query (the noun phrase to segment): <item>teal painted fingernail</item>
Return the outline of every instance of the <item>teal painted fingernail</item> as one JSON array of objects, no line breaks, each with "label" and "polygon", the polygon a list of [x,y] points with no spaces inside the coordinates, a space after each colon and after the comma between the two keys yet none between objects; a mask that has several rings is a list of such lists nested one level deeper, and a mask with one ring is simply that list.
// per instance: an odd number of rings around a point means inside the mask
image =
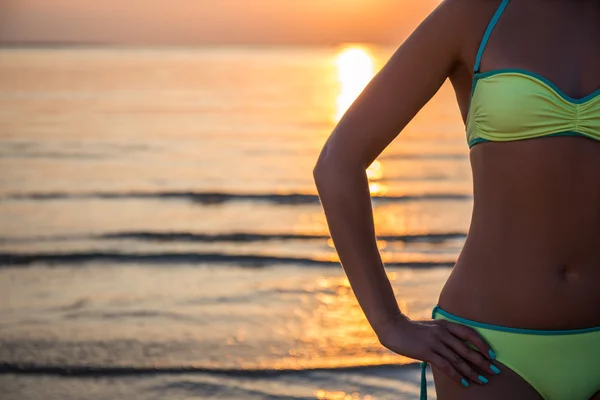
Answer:
[{"label": "teal painted fingernail", "polygon": [[479,375],[478,378],[481,382],[485,384],[488,383],[488,379],[481,375]]},{"label": "teal painted fingernail", "polygon": [[496,356],[494,352],[492,351],[494,350],[489,349],[488,352],[489,355],[492,360],[496,359]]},{"label": "teal painted fingernail", "polygon": [[490,367],[490,368],[495,374],[499,374],[500,372],[500,371],[495,365],[491,364]]},{"label": "teal painted fingernail", "polygon": [[468,387],[469,385],[467,381],[463,378],[462,380],[461,378],[461,383],[464,387]]}]

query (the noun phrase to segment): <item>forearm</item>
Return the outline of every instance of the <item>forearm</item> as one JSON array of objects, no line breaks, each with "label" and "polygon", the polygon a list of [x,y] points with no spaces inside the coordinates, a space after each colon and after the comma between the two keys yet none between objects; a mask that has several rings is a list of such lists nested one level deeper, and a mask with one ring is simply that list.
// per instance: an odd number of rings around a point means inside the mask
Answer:
[{"label": "forearm", "polygon": [[373,219],[368,182],[365,169],[357,163],[348,163],[341,161],[328,161],[320,160],[314,171],[315,182],[325,213],[330,232],[343,267],[360,305],[374,330],[378,332],[392,320],[396,320],[401,314],[377,247]]}]

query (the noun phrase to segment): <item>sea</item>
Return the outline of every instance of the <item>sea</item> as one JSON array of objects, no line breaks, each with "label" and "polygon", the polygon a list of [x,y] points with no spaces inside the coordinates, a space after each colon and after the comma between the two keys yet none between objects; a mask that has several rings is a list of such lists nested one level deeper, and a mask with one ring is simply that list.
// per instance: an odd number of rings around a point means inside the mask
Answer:
[{"label": "sea", "polygon": [[[311,174],[322,145],[350,104],[396,49],[349,43],[330,47],[40,47],[0,49],[0,397],[4,400],[54,399],[359,400],[419,399],[419,364],[382,347],[362,314],[334,250]],[[447,83],[368,169],[378,244],[401,309],[413,319],[428,318],[464,242],[472,211],[472,180],[463,125],[451,86]],[[397,93],[398,104],[410,98],[410,93]],[[430,400],[436,396],[429,374]]]}]

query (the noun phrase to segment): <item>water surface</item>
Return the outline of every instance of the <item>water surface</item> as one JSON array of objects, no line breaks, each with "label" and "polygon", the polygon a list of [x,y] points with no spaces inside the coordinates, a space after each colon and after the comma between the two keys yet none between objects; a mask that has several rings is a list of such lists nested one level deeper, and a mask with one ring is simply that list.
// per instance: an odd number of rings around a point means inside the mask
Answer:
[{"label": "water surface", "polygon": [[[312,170],[319,151],[340,116],[372,76],[390,56],[393,48],[334,48],[76,49],[0,49],[0,384],[7,399],[167,399],[418,399],[418,371],[412,361],[385,350],[367,325],[336,258],[312,180]],[[472,203],[471,179],[464,130],[451,88],[447,84],[368,170],[379,243],[400,307],[413,318],[427,318],[462,244],[469,222]]]}]

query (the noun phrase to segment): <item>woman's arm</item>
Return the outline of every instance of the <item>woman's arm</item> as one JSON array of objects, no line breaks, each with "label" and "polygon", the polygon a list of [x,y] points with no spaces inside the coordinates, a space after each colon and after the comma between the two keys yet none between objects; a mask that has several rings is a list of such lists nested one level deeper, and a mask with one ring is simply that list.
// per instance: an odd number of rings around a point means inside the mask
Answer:
[{"label": "woman's arm", "polygon": [[344,115],[325,144],[314,170],[314,177],[336,249],[358,299],[375,331],[399,314],[399,310],[377,249],[366,169],[389,144],[432,96],[437,92],[459,60],[460,46],[459,24],[461,20],[451,0],[440,5],[401,46]]},{"label": "woman's arm", "polygon": [[[446,349],[433,349],[418,341],[430,334],[435,335],[450,334],[447,341],[456,344],[456,336],[470,339],[486,356],[489,348],[473,331],[461,326],[453,327],[454,333],[448,331],[450,325],[438,320],[432,326],[437,331],[417,332],[409,319],[401,314],[377,248],[366,169],[439,89],[446,79],[460,62],[465,32],[467,2],[460,0],[447,0],[428,16],[395,53],[344,115],[325,144],[314,170],[314,178],[336,249],[354,292],[368,320],[383,344],[398,353],[436,363],[458,381],[466,376],[477,382],[477,374],[467,365],[449,365],[438,356]],[[484,360],[480,353],[455,348],[456,353],[489,371],[490,362]]]}]

